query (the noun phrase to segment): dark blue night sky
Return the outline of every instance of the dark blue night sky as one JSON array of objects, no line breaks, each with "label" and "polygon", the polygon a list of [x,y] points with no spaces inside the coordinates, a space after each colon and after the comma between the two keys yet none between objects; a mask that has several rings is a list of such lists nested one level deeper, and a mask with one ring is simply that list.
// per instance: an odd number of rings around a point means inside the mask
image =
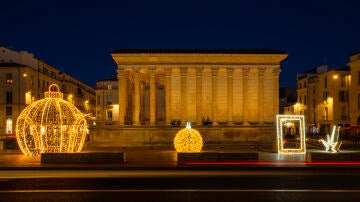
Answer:
[{"label": "dark blue night sky", "polygon": [[349,56],[354,53],[360,51],[360,1],[356,0],[332,1],[327,0],[297,1],[286,0],[282,1],[195,1],[110,1],[106,0],[94,1],[79,1],[55,0],[37,1],[20,0],[11,2],[1,2],[0,23],[0,45],[5,46],[18,50],[27,50],[35,54],[35,56],[93,86],[97,80],[116,76],[116,66],[109,53],[120,48],[143,48],[236,49],[270,48],[285,51],[290,55],[282,64],[282,72],[280,76],[280,86],[296,86],[296,73],[324,64],[334,67],[344,67],[349,60]]}]

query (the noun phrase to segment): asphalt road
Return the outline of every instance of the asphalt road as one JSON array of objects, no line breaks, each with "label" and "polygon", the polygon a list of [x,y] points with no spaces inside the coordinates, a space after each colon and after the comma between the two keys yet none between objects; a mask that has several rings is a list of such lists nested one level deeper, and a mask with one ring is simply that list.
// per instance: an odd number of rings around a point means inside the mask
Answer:
[{"label": "asphalt road", "polygon": [[332,167],[322,166],[300,167],[264,167],[255,166],[251,167],[206,167],[195,167],[166,169],[104,170],[32,170],[0,171],[0,201],[50,201],[85,201],[241,201],[356,201],[360,201],[360,174],[358,166],[342,166]]},{"label": "asphalt road", "polygon": [[[0,201],[148,201],[294,201],[360,201],[360,164],[355,164],[306,164],[304,155],[280,155],[269,153],[262,153],[259,161],[271,164],[251,164],[188,165],[177,165],[176,163],[167,161],[153,162],[153,158],[149,158],[135,151],[132,158],[136,159],[141,157],[141,162],[128,162],[124,164],[98,165],[42,165],[37,157],[31,158],[18,154],[0,154]],[[157,155],[156,151],[151,155]]]}]

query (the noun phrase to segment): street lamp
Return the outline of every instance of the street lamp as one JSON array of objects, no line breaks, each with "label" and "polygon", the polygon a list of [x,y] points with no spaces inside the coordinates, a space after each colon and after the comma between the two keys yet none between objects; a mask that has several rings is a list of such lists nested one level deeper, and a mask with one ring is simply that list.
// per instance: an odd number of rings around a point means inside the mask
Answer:
[{"label": "street lamp", "polygon": [[294,110],[295,114],[300,114],[300,111],[301,105],[298,101],[294,106]]}]

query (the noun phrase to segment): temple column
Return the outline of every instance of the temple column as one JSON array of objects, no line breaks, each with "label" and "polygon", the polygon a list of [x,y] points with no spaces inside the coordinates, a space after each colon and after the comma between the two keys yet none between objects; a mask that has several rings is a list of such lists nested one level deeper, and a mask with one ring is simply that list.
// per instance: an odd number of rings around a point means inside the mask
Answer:
[{"label": "temple column", "polygon": [[165,68],[165,114],[166,124],[169,125],[171,124],[171,73],[172,69],[170,68]]},{"label": "temple column", "polygon": [[139,82],[140,73],[139,69],[134,69],[134,103],[133,120],[133,124],[136,125],[140,125],[140,80]]},{"label": "temple column", "polygon": [[186,83],[187,79],[187,68],[185,67],[181,68],[180,67],[181,75],[181,110],[181,120],[184,124],[185,123],[188,121],[187,118],[187,110],[186,97],[187,87]]},{"label": "temple column", "polygon": [[117,71],[118,75],[118,80],[119,96],[118,94],[119,100],[119,123],[120,125],[124,125],[125,123],[125,116],[127,103],[126,102],[126,85],[125,72],[124,68],[119,67]]},{"label": "temple column", "polygon": [[266,68],[264,67],[259,67],[258,70],[258,89],[259,94],[258,95],[259,100],[258,105],[258,109],[259,111],[258,116],[259,114],[258,120],[259,118],[259,124],[262,125],[264,124],[264,75]]},{"label": "temple column", "polygon": [[196,69],[196,121],[198,125],[201,125],[202,123],[202,78],[203,68],[201,67]]},{"label": "temple column", "polygon": [[217,76],[219,69],[220,68],[215,67],[211,69],[212,77],[212,120],[213,118],[212,123],[213,121],[212,125],[218,125],[217,120]]},{"label": "temple column", "polygon": [[227,69],[227,101],[228,107],[227,105],[228,121],[227,125],[232,125],[233,123],[233,75],[234,69],[230,67],[228,68]]},{"label": "temple column", "polygon": [[155,115],[156,107],[156,92],[155,94],[156,89],[156,85],[155,76],[156,74],[155,70],[157,70],[153,67],[151,67],[149,68],[150,78],[150,125],[155,125],[156,121]]},{"label": "temple column", "polygon": [[279,68],[274,68],[272,72],[273,74],[273,106],[273,116],[275,117],[279,112],[279,75],[281,71],[281,69]]},{"label": "temple column", "polygon": [[248,121],[248,111],[247,113],[248,107],[248,78],[250,70],[248,67],[244,67],[242,70],[242,74],[243,88],[243,121],[243,125],[250,125]]},{"label": "temple column", "polygon": [[140,82],[140,108],[141,106],[140,113],[140,122],[143,123],[145,122],[145,109],[146,111],[145,104],[145,84],[142,82]]}]

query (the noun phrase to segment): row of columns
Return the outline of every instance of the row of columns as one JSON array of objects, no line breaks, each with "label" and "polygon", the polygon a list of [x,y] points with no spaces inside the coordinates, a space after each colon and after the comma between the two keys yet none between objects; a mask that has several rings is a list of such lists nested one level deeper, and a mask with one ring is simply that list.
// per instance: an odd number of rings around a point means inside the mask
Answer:
[{"label": "row of columns", "polygon": [[[128,99],[126,95],[127,95],[125,72],[124,68],[119,67],[118,70],[119,92],[119,124],[124,126],[125,120],[126,108]],[[133,68],[134,72],[134,96],[133,125],[140,125],[140,68]],[[152,67],[148,68],[150,80],[150,124],[152,125],[156,124],[156,76],[156,67]],[[171,120],[171,78],[172,68],[165,68],[165,118],[166,124],[170,124]],[[196,123],[202,123],[202,78],[203,68],[196,68]],[[242,101],[243,121],[243,125],[249,125],[248,113],[245,112],[248,107],[248,84],[250,68],[242,68],[242,94],[244,95]],[[229,67],[227,70],[227,104],[228,124],[233,124],[233,78],[234,68]],[[262,67],[258,69],[258,110],[259,108],[258,119],[261,125],[264,121],[264,75],[266,68]],[[187,68],[180,68],[181,96],[181,120],[186,122],[187,114],[186,104],[187,74]],[[219,68],[211,68],[212,84],[212,117],[213,125],[217,125],[217,85],[218,79],[217,79]],[[273,69],[273,109],[274,115],[278,113],[278,92],[279,86],[278,82],[280,69]]]}]

